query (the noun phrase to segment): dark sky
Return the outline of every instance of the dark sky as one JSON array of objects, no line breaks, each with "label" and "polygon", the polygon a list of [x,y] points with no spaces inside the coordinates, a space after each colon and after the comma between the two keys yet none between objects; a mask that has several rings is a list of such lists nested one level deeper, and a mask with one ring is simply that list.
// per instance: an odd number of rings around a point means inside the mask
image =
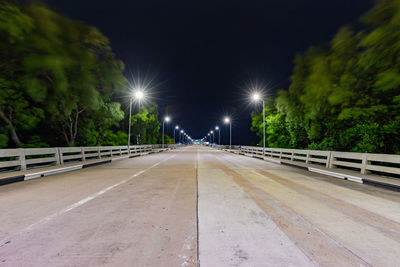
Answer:
[{"label": "dark sky", "polygon": [[[49,6],[72,18],[81,20],[100,29],[110,39],[113,50],[126,66],[128,78],[131,72],[135,75],[139,71],[149,77],[156,77],[155,102],[159,103],[161,115],[166,111],[166,106],[173,120],[172,125],[179,124],[194,138],[201,138],[216,125],[221,125],[224,114],[231,114],[233,119],[233,144],[249,144],[257,139],[250,131],[251,120],[250,113],[255,107],[246,100],[246,85],[255,80],[267,85],[268,94],[272,95],[279,89],[287,89],[295,55],[302,52],[312,45],[327,44],[341,26],[357,23],[359,17],[372,7],[373,0],[307,0],[219,1],[207,3],[203,1],[187,1],[180,3],[164,0],[157,1],[99,0],[44,0]],[[227,136],[223,126],[222,136]]]}]

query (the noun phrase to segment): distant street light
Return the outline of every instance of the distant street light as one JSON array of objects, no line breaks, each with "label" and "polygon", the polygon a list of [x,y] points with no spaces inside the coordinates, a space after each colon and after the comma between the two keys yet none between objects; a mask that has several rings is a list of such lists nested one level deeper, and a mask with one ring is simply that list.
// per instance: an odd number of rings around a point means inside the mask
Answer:
[{"label": "distant street light", "polygon": [[264,100],[259,93],[254,93],[252,96],[252,98],[254,102],[258,102],[261,98],[262,101],[263,109],[263,156],[265,156],[265,104]]},{"label": "distant street light", "polygon": [[131,121],[132,105],[133,99],[139,100],[138,101],[140,107],[140,102],[145,96],[143,90],[139,88],[137,88],[132,94],[130,98],[129,109],[129,119],[128,136],[128,153],[130,153],[130,140],[131,134]]},{"label": "distant street light", "polygon": [[164,148],[164,122],[168,123],[170,121],[170,117],[168,116],[166,116],[163,121],[162,134],[162,148]]},{"label": "distant street light", "polygon": [[179,142],[181,142],[181,134],[182,136],[184,132],[183,128],[180,132],[179,137]]},{"label": "distant street light", "polygon": [[230,138],[230,144],[229,148],[231,149],[232,139],[232,134],[231,119],[229,117],[225,117],[224,119],[224,123],[227,124],[229,123],[230,127],[230,136],[229,134]]},{"label": "distant street light", "polygon": [[213,132],[211,129],[210,134],[212,134],[212,143],[215,143],[214,139],[215,141],[214,136],[214,130]]},{"label": "distant street light", "polygon": [[220,145],[220,129],[218,125],[217,127],[216,125],[215,130],[218,131],[218,145]]},{"label": "distant street light", "polygon": [[174,143],[176,143],[175,132],[175,130],[179,130],[179,126],[177,126],[179,125],[175,126],[174,131],[173,129]]}]

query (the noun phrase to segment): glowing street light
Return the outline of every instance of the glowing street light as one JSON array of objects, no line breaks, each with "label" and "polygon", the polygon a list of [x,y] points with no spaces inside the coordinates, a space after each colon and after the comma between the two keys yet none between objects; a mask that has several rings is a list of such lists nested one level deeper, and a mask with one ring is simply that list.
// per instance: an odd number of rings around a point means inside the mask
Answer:
[{"label": "glowing street light", "polygon": [[140,101],[140,100],[144,98],[144,92],[139,89],[134,93],[136,99]]},{"label": "glowing street light", "polygon": [[174,135],[173,139],[174,137],[174,143],[176,143],[175,132],[175,130],[179,130],[179,126],[178,125],[176,126],[175,127],[173,131],[173,137]]},{"label": "glowing street light", "polygon": [[166,116],[163,121],[162,134],[162,148],[164,148],[164,125],[165,121],[167,123],[171,120],[169,116]]},{"label": "glowing street light", "polygon": [[139,103],[139,110],[140,108],[140,102],[145,96],[145,95],[142,89],[138,88],[137,87],[133,93],[132,91],[132,94],[130,98],[129,109],[129,118],[128,137],[128,151],[129,155],[130,153],[131,128],[131,123],[132,103],[135,98]]},{"label": "glowing street light", "polygon": [[182,136],[184,132],[183,128],[180,132],[179,137],[179,142],[181,142],[181,136]]},{"label": "glowing street light", "polygon": [[263,156],[265,156],[265,104],[264,100],[259,93],[254,93],[252,96],[252,98],[254,102],[259,102],[257,101],[262,100],[263,110]]},{"label": "glowing street light", "polygon": [[252,99],[255,101],[261,100],[260,99],[261,97],[259,93],[255,93],[252,95]]},{"label": "glowing street light", "polygon": [[220,145],[220,129],[218,125],[217,127],[216,125],[215,130],[218,131],[218,145]]},{"label": "glowing street light", "polygon": [[231,119],[229,117],[225,117],[224,119],[224,123],[227,124],[229,123],[230,127],[230,146],[229,146],[231,150],[232,138],[232,134]]}]

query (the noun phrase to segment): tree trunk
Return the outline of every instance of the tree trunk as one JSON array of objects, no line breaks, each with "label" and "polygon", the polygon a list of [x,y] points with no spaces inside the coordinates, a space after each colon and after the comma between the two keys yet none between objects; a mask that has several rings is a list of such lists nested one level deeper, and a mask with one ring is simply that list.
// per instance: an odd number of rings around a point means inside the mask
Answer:
[{"label": "tree trunk", "polygon": [[0,109],[0,117],[9,127],[10,134],[11,138],[17,147],[20,147],[21,145],[21,141],[20,141],[18,136],[15,130],[15,128],[12,123],[12,121],[8,118],[7,117],[2,109]]},{"label": "tree trunk", "polygon": [[[80,110],[77,110],[75,115],[73,119],[70,113],[69,117],[68,115],[68,120],[65,124],[65,129],[63,129],[63,134],[66,141],[68,145],[72,145],[75,144],[76,139],[78,130],[78,126],[79,114],[83,112],[85,110],[84,108]],[[66,133],[66,128],[68,130],[68,134]]]}]

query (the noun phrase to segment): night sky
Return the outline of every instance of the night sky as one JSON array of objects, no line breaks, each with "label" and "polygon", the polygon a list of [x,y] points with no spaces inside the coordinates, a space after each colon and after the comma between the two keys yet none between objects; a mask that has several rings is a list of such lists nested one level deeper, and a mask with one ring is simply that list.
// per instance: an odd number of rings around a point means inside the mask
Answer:
[{"label": "night sky", "polygon": [[[305,51],[309,46],[327,44],[341,26],[358,23],[359,17],[372,7],[373,0],[320,0],[230,1],[220,2],[186,1],[181,4],[169,1],[87,0],[45,0],[47,5],[72,18],[80,20],[96,27],[110,39],[112,48],[118,58],[125,62],[127,78],[135,77],[138,71],[144,76],[155,79],[156,88],[154,94],[154,100],[160,107],[161,116],[167,112],[173,120],[169,128],[170,133],[174,125],[179,124],[194,138],[201,138],[216,125],[222,125],[222,119],[225,114],[230,114],[233,119],[233,144],[250,144],[258,139],[250,130],[251,121],[250,113],[257,107],[247,101],[248,84],[255,81],[266,86],[267,93],[272,96],[278,89],[288,89],[295,55]],[[222,136],[226,136],[225,127],[222,127]]]}]

